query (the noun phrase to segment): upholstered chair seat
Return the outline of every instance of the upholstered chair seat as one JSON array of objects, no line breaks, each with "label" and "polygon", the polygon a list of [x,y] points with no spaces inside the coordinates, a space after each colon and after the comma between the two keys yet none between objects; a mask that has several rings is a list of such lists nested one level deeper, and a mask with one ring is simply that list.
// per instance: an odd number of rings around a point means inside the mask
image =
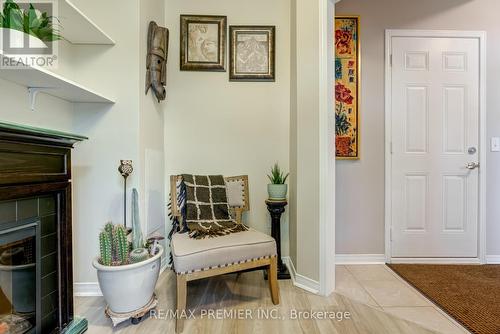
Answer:
[{"label": "upholstered chair seat", "polygon": [[185,274],[197,271],[206,270],[220,267],[224,267],[235,264],[248,262],[253,260],[274,257],[277,253],[275,240],[270,236],[250,228],[248,231],[234,233],[214,238],[207,238],[198,240],[189,237],[187,233],[177,233],[172,236],[171,247],[175,271],[179,274]]},{"label": "upholstered chair seat", "polygon": [[[263,269],[267,271],[269,287],[273,304],[279,304],[279,288],[277,280],[277,250],[276,241],[270,236],[251,228],[244,231],[229,234],[212,238],[208,237],[201,239],[190,238],[188,233],[173,233],[170,246],[176,275],[177,295],[177,314],[182,314],[186,307],[187,291],[187,282],[230,273],[237,273],[248,270]],[[242,224],[243,213],[250,209],[249,199],[248,176],[225,177],[227,199],[231,214],[238,224]],[[173,175],[170,180],[172,203],[178,203],[177,199],[180,195],[181,176]],[[176,332],[181,334],[184,324],[183,317],[177,317],[176,322]],[[178,205],[172,204],[172,213],[174,217],[182,218]]]}]

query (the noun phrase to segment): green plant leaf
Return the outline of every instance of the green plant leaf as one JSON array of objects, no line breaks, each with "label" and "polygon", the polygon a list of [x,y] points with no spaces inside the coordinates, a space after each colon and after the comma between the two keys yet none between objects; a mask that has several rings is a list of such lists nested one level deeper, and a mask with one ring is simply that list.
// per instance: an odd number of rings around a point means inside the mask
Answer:
[{"label": "green plant leaf", "polygon": [[[63,39],[63,38],[58,29],[60,25],[57,17],[49,16],[46,12],[40,13],[31,3],[28,10],[23,10],[12,0],[6,0],[4,4],[3,11],[0,20],[0,27],[8,28],[18,30],[36,37],[45,42],[50,42]],[[52,24],[55,20],[56,24]]]},{"label": "green plant leaf", "polygon": [[24,26],[23,13],[21,10],[17,9],[12,9],[14,10],[9,11],[9,28],[21,31],[24,31],[23,26]]},{"label": "green plant leaf", "polygon": [[279,166],[278,163],[275,163],[273,167],[271,169],[271,174],[269,175],[267,175],[272,184],[283,184],[285,183],[288,176],[288,174],[285,175],[284,173]]},{"label": "green plant leaf", "polygon": [[35,9],[31,3],[28,12],[28,16],[25,12],[25,17],[26,15],[28,19],[28,29],[32,27],[35,27],[39,25],[39,21],[37,15],[37,13]]}]

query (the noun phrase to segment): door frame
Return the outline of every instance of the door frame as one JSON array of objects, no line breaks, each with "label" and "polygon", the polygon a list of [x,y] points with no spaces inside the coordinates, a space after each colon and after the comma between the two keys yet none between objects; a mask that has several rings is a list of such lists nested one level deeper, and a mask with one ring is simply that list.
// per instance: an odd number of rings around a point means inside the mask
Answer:
[{"label": "door frame", "polygon": [[[487,143],[486,98],[486,32],[482,31],[429,30],[399,30],[387,29],[385,33],[385,258],[387,263],[403,262],[408,263],[486,263],[486,156],[488,149]],[[466,38],[479,39],[479,76],[479,161],[480,165],[479,174],[479,197],[478,220],[478,258],[402,258],[392,259],[391,241],[392,220],[391,222],[392,206],[391,200],[392,196],[392,168],[391,163],[392,121],[392,77],[391,51],[393,37]]]}]

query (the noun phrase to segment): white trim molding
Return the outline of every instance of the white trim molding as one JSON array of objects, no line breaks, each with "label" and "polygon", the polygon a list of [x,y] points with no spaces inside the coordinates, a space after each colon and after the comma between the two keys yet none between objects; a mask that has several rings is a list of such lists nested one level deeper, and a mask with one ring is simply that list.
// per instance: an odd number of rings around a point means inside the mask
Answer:
[{"label": "white trim molding", "polygon": [[335,259],[337,265],[365,264],[385,264],[385,254],[336,254]]},{"label": "white trim molding", "polygon": [[171,268],[171,264],[170,266],[167,261],[167,256],[163,256],[161,259],[160,275],[161,276],[165,270]]},{"label": "white trim molding", "polygon": [[489,264],[500,264],[500,255],[487,255],[486,258],[486,263]]},{"label": "white trim molding", "polygon": [[392,258],[390,263],[396,264],[400,263],[413,264],[482,264],[478,258]]},{"label": "white trim molding", "polygon": [[[486,51],[486,32],[482,31],[434,30],[394,30],[388,29],[385,33],[385,255],[387,263],[405,261],[408,263],[420,263],[414,261],[420,261],[425,260],[425,263],[479,263],[483,264],[487,262],[486,253],[486,181],[487,161],[486,157],[488,150],[487,140],[486,77],[486,66],[487,62]],[[480,120],[479,129],[480,143],[479,162],[480,166],[479,175],[479,200],[478,223],[478,258],[473,258],[459,259],[455,258],[451,259],[396,259],[392,258],[391,241],[391,214],[392,210],[391,203],[391,179],[392,175],[391,164],[391,137],[392,131],[391,122],[392,118],[391,91],[392,84],[391,79],[391,53],[392,47],[391,43],[393,37],[422,37],[453,38],[473,38],[479,40],[480,63],[479,76],[480,74],[479,87],[479,116]]]},{"label": "white trim molding", "polygon": [[320,283],[305,276],[298,274],[295,269],[293,262],[290,257],[282,257],[282,260],[287,267],[291,276],[292,281],[293,285],[297,287],[312,293],[314,294],[318,294],[320,290]]},{"label": "white trim molding", "polygon": [[328,296],[335,290],[335,264],[334,260],[335,250],[335,148],[334,143],[331,139],[335,131],[335,117],[330,108],[334,104],[332,92],[334,88],[334,63],[330,60],[334,57],[333,53],[335,4],[333,0],[317,0],[319,8],[319,95],[319,201],[319,284],[318,290],[321,295]]},{"label": "white trim molding", "polygon": [[74,292],[74,296],[81,297],[89,297],[102,296],[102,292],[99,286],[98,282],[81,282],[79,283],[74,283],[73,288]]}]

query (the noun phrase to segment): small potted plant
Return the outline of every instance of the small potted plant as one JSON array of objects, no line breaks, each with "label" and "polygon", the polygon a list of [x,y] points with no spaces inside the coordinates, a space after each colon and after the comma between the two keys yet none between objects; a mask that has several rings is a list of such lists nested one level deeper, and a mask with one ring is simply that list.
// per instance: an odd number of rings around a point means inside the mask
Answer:
[{"label": "small potted plant", "polygon": [[99,235],[100,255],[94,259],[93,265],[97,270],[99,284],[110,311],[116,314],[127,314],[142,309],[154,299],[154,291],[159,275],[163,248],[156,241],[152,247],[143,242],[142,234],[139,221],[137,192],[134,188],[132,199],[133,222],[132,243],[128,240],[126,228],[122,225],[106,224],[104,228]]},{"label": "small potted plant", "polygon": [[281,169],[277,163],[271,168],[271,174],[267,175],[271,183],[268,186],[268,194],[270,200],[285,200],[287,193],[287,184],[285,183],[290,173],[285,174]]},{"label": "small potted plant", "polygon": [[46,43],[63,39],[57,28],[57,24],[54,24],[54,17],[45,12],[41,12],[35,8],[31,3],[28,9],[22,9],[14,0],[6,0],[3,7],[3,10],[0,14],[0,34],[3,34],[5,28],[5,33],[9,33],[11,46],[20,46],[24,45],[24,38],[25,34],[29,35],[29,46],[35,48],[47,48]]}]

